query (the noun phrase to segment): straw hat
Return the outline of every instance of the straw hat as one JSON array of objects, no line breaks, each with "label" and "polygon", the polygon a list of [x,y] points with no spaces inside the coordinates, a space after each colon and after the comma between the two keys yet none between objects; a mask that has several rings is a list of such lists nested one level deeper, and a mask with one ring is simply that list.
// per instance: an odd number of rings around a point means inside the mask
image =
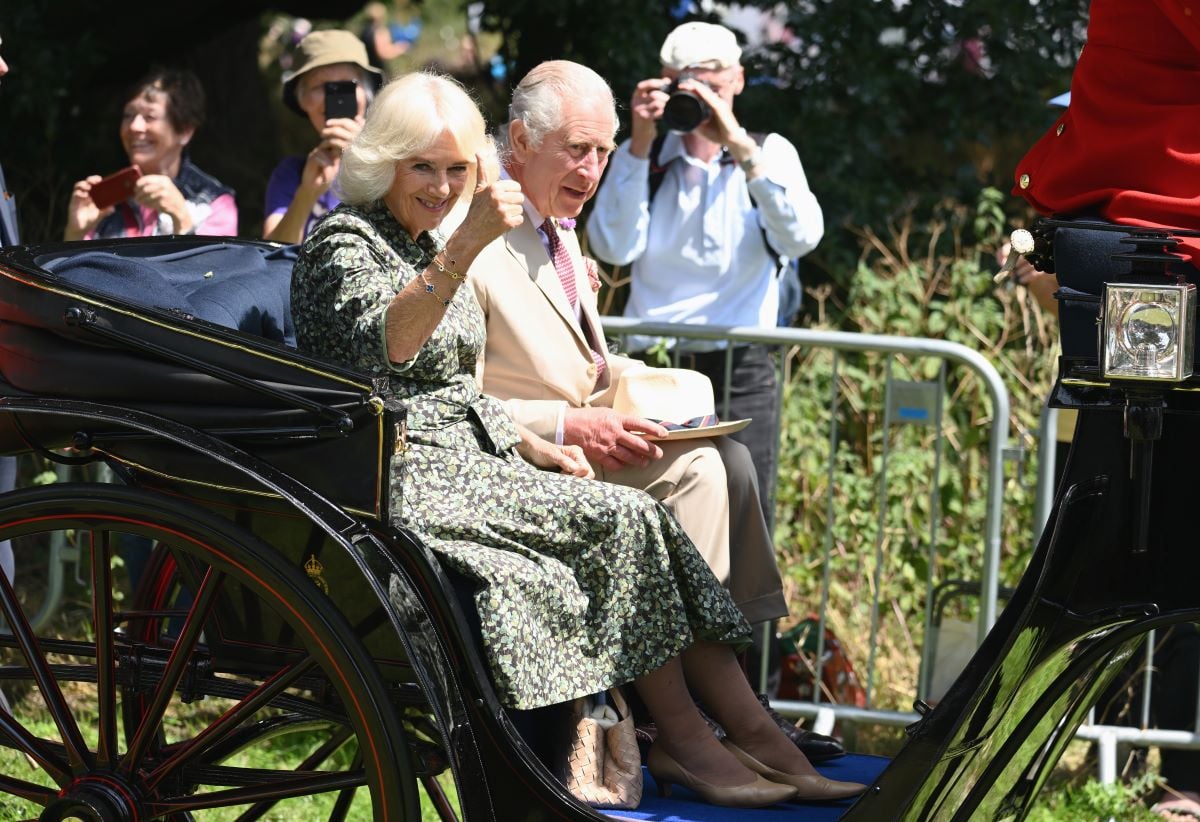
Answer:
[{"label": "straw hat", "polygon": [[647,437],[653,439],[676,440],[716,436],[736,432],[746,427],[752,421],[748,419],[720,423],[715,412],[714,394],[710,380],[702,373],[687,369],[646,367],[630,369],[620,376],[613,403],[613,409],[618,412],[656,421],[670,430],[666,437]]},{"label": "straw hat", "polygon": [[293,56],[293,68],[282,75],[284,103],[298,114],[304,114],[298,103],[296,88],[299,77],[309,71],[323,66],[344,63],[352,64],[364,70],[372,80],[377,92],[382,84],[383,73],[370,65],[365,45],[355,34],[342,30],[321,30],[311,32],[300,41]]}]

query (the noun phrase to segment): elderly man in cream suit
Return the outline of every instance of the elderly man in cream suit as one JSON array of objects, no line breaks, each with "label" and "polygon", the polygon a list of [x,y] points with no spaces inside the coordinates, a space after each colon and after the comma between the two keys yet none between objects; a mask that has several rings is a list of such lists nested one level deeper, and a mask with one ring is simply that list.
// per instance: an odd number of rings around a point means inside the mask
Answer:
[{"label": "elderly man in cream suit", "polygon": [[526,198],[526,222],[489,245],[471,266],[469,278],[487,318],[487,346],[478,368],[484,391],[504,400],[517,420],[544,437],[582,446],[600,479],[645,490],[670,508],[752,624],[776,619],[788,613],[771,540],[760,508],[754,471],[746,448],[724,436],[656,443],[643,436],[666,434],[658,423],[613,411],[612,402],[621,373],[645,364],[608,353],[572,220],[595,191],[614,143],[617,122],[611,90],[598,74],[573,62],[551,61],[531,70],[514,92],[509,121],[501,137],[504,174],[520,183]]}]

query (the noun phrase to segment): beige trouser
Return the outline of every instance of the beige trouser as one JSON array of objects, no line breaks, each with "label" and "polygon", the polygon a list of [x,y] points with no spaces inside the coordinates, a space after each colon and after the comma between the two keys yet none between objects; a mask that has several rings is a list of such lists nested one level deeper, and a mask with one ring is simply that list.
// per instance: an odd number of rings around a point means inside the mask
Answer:
[{"label": "beige trouser", "polygon": [[664,456],[644,468],[628,467],[615,471],[596,470],[599,479],[645,490],[671,510],[749,622],[756,623],[788,615],[773,546],[761,509],[752,461],[746,447],[724,436],[713,438],[660,442]]}]

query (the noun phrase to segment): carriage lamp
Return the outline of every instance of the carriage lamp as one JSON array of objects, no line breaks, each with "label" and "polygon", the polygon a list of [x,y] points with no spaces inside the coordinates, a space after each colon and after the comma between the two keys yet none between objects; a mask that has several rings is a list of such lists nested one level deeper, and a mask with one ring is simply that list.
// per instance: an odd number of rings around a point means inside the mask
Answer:
[{"label": "carriage lamp", "polygon": [[1179,382],[1192,375],[1195,316],[1195,286],[1191,284],[1163,285],[1115,284],[1106,285],[1103,339],[1103,374],[1105,378]]}]

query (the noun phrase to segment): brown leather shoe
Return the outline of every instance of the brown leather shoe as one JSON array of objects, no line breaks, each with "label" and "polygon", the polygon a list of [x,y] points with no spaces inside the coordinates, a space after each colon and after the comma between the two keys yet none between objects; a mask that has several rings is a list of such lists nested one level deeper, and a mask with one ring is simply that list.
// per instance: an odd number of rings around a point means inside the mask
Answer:
[{"label": "brown leather shoe", "polygon": [[768,696],[760,693],[756,695],[761,704],[780,729],[811,762],[821,762],[844,755],[846,752],[841,742],[833,737],[800,728],[772,708]]}]

